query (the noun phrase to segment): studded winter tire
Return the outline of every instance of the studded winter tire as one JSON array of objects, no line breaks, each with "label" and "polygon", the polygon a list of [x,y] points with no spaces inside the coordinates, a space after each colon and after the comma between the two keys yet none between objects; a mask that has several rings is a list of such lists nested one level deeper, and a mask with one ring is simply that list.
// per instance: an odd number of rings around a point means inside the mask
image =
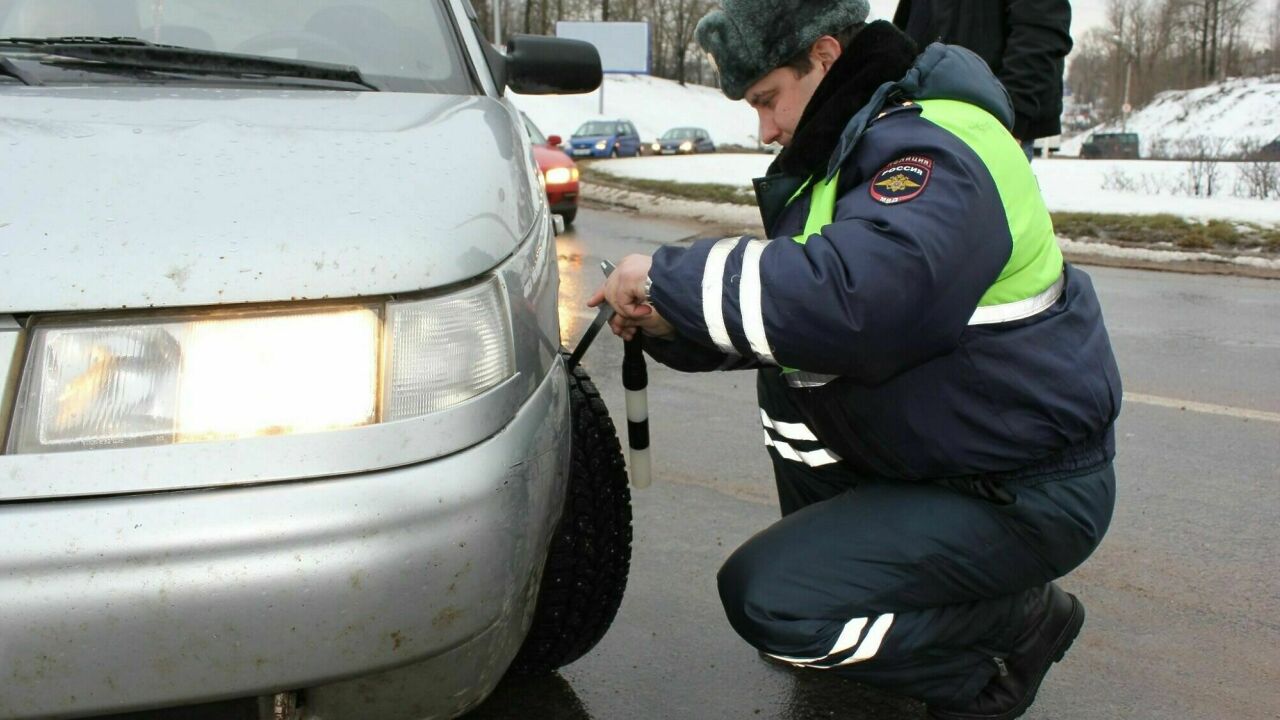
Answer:
[{"label": "studded winter tire", "polygon": [[600,394],[585,371],[579,366],[570,373],[569,386],[572,421],[571,468],[563,513],[550,544],[531,628],[512,666],[513,671],[526,674],[549,672],[579,659],[597,644],[613,622],[625,591],[629,571],[632,532],[630,494],[618,436]]}]

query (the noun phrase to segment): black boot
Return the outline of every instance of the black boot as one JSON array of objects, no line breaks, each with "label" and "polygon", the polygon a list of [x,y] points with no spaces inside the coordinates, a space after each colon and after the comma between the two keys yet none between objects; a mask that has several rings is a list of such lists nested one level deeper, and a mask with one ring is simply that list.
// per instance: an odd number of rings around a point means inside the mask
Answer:
[{"label": "black boot", "polygon": [[935,720],[1011,720],[1022,715],[1032,703],[1043,678],[1052,664],[1062,659],[1081,629],[1084,619],[1084,607],[1076,597],[1049,583],[1036,593],[1027,609],[1025,627],[1006,658],[994,660],[1001,670],[974,699],[964,706],[951,708],[929,707],[929,717]]}]

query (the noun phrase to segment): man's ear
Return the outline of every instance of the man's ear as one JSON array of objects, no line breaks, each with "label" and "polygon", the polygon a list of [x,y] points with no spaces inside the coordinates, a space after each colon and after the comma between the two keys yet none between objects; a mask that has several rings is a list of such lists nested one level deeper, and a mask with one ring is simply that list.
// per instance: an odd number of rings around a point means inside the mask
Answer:
[{"label": "man's ear", "polygon": [[842,54],[843,49],[839,41],[834,36],[824,35],[817,39],[810,48],[810,56],[814,64],[822,67],[825,73]]}]

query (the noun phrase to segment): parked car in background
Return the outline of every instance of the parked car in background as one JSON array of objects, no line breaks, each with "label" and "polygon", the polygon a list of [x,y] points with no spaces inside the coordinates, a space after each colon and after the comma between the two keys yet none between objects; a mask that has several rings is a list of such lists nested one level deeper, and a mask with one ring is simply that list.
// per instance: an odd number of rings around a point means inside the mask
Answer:
[{"label": "parked car in background", "polygon": [[580,172],[576,164],[562,149],[562,139],[559,135],[544,136],[537,126],[525,115],[521,113],[523,122],[533,144],[533,155],[542,178],[551,212],[561,215],[566,225],[572,224],[576,218],[580,185]]},{"label": "parked car in background", "polygon": [[570,153],[574,158],[585,157],[632,157],[640,154],[641,144],[640,137],[633,123],[625,119],[590,120],[579,127],[570,137]]},{"label": "parked car in background", "polygon": [[715,152],[716,148],[707,131],[701,128],[691,127],[678,127],[669,130],[651,145],[652,153],[665,155],[707,153]]},{"label": "parked car in background", "polygon": [[479,704],[510,668],[546,674],[588,652],[612,622],[627,582],[631,538],[629,488],[614,427],[582,367],[567,370],[560,344],[555,224],[538,180],[531,139],[507,93],[587,93],[602,79],[598,52],[585,42],[515,35],[502,52],[487,43],[468,0],[301,0],[279,3],[244,0],[0,1],[0,536],[0,718],[24,720],[129,713],[128,717],[342,720],[453,718]]},{"label": "parked car in background", "polygon": [[1093,133],[1081,148],[1080,157],[1090,159],[1139,159],[1139,138],[1138,133]]}]

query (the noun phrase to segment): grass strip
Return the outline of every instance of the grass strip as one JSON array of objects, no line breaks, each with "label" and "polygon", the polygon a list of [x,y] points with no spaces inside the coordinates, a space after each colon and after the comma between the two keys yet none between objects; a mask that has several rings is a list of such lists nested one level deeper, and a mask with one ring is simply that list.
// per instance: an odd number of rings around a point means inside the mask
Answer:
[{"label": "grass strip", "polygon": [[627,178],[592,169],[588,163],[579,163],[583,179],[589,182],[611,185],[646,193],[697,201],[752,206],[756,205],[754,192],[748,189],[730,185],[707,183],[687,183],[674,181]]},{"label": "grass strip", "polygon": [[1266,228],[1253,223],[1216,220],[1201,222],[1168,214],[1146,215],[1112,214],[1072,212],[1053,212],[1052,216],[1055,230],[1059,235],[1079,240],[1092,239],[1113,244],[1145,247],[1160,246],[1172,246],[1192,250],[1205,250],[1219,248],[1241,249],[1256,248],[1271,251],[1280,251],[1280,228]]}]

